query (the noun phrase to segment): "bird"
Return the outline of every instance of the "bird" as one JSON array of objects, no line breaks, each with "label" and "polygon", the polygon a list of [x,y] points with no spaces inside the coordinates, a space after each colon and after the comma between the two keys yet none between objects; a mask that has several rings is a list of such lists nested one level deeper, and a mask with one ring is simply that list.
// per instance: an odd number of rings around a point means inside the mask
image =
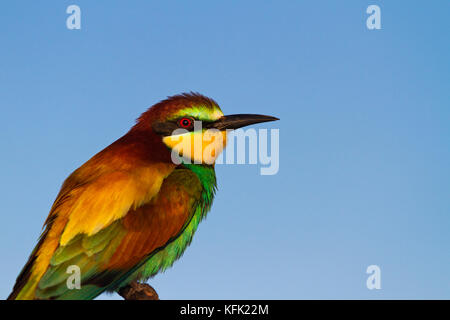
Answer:
[{"label": "bird", "polygon": [[[216,101],[198,93],[190,92],[170,96],[147,109],[126,134],[95,155],[73,172],[63,183],[46,219],[38,242],[17,278],[8,300],[90,300],[105,292],[115,292],[135,281],[145,281],[172,266],[190,244],[200,222],[204,219],[211,207],[216,190],[215,161],[226,144],[226,132],[256,123],[280,120],[276,117],[251,114],[224,115]],[[80,271],[79,288],[71,288],[67,285],[68,269],[76,265]],[[182,139],[189,142],[199,138],[203,143],[198,153],[183,147]],[[215,139],[206,138],[208,132],[215,132]],[[204,152],[209,145],[213,152]]]}]

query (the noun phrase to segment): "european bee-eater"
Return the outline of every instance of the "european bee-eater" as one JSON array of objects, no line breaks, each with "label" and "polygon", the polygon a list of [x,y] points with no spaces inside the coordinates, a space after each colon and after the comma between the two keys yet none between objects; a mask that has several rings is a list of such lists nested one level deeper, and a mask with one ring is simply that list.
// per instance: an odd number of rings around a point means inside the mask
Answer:
[{"label": "european bee-eater", "polygon": [[[224,116],[216,101],[199,94],[190,93],[173,96],[154,105],[141,115],[134,126],[122,137],[98,153],[76,170],[65,180],[45,222],[39,241],[22,270],[8,299],[92,299],[105,291],[116,291],[134,281],[144,281],[170,266],[179,258],[190,243],[199,223],[210,209],[216,189],[214,162],[226,142],[226,131],[257,123],[278,120],[274,117],[248,114]],[[177,141],[181,136],[208,142],[202,144],[202,151],[213,143],[214,151],[208,155],[179,148]],[[67,287],[68,269],[76,265],[80,271],[80,288]],[[204,137],[210,128],[220,133],[222,146],[213,139]],[[172,153],[178,153],[183,160],[180,164],[173,160]],[[185,129],[184,133],[174,133],[177,129]],[[202,128],[198,130],[197,123],[202,123]]]}]

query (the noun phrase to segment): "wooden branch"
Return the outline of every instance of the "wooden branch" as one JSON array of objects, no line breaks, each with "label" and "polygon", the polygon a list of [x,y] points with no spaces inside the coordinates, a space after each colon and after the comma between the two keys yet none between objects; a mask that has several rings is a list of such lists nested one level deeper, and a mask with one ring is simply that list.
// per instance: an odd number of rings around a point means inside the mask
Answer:
[{"label": "wooden branch", "polygon": [[117,293],[126,300],[159,300],[159,297],[156,291],[151,286],[146,283],[133,282],[128,285],[122,288]]}]

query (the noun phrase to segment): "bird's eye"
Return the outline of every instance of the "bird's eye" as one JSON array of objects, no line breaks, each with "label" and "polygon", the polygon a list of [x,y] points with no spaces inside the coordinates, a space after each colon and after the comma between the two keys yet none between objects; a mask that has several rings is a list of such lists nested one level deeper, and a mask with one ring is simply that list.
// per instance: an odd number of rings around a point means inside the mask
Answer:
[{"label": "bird's eye", "polygon": [[178,125],[182,128],[186,128],[184,129],[190,128],[193,124],[194,120],[191,118],[187,118],[185,117],[178,120]]}]

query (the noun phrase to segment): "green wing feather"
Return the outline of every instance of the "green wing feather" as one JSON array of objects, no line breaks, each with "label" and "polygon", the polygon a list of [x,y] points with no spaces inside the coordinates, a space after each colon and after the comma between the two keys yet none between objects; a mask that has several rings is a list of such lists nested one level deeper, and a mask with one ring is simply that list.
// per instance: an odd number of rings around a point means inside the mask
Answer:
[{"label": "green wing feather", "polygon": [[[114,252],[115,248],[119,245],[126,231],[119,220],[98,233],[92,236],[80,235],[76,237],[65,246],[59,247],[53,255],[48,269],[41,279],[35,293],[37,299],[91,299],[105,290],[107,286],[91,284],[86,284],[90,279],[100,273],[99,268],[104,261],[108,261]],[[67,273],[68,267],[73,265],[77,266],[84,271],[80,273],[81,281],[81,288],[69,290],[67,286],[67,282],[70,275]]]}]

